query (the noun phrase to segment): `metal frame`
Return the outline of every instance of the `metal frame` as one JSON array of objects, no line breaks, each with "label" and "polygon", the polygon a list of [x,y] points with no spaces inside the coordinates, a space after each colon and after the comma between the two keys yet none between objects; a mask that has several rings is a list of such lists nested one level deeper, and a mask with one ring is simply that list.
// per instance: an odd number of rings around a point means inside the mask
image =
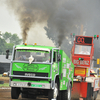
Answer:
[{"label": "metal frame", "polygon": [[[11,85],[9,86],[13,87],[17,87],[28,88],[37,88],[46,89],[50,89],[50,83],[40,83],[30,82],[32,84],[38,85],[42,85],[42,87],[36,87],[28,86],[28,84],[29,82],[21,82],[11,81]],[[14,85],[15,84],[17,85]]]}]

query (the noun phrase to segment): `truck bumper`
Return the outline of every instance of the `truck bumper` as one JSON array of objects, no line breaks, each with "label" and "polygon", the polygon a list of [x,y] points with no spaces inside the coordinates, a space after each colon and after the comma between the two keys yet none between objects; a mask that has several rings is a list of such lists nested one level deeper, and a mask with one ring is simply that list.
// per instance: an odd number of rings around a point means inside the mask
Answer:
[{"label": "truck bumper", "polygon": [[28,88],[32,88],[45,89],[50,89],[51,87],[50,83],[42,83],[28,82],[23,82],[11,81],[11,82],[10,86],[13,87],[17,87]]}]

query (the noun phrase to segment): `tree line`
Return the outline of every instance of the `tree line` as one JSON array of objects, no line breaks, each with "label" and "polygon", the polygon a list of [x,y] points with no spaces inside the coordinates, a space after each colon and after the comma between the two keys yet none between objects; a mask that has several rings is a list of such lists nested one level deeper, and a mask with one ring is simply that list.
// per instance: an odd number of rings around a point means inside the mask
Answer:
[{"label": "tree line", "polygon": [[21,40],[16,33],[14,34],[8,33],[10,32],[4,32],[6,33],[2,33],[0,37],[0,55],[5,55],[6,54],[6,50],[10,49],[9,50],[11,55],[13,47],[15,45],[21,44],[20,43],[22,42],[22,38]]}]

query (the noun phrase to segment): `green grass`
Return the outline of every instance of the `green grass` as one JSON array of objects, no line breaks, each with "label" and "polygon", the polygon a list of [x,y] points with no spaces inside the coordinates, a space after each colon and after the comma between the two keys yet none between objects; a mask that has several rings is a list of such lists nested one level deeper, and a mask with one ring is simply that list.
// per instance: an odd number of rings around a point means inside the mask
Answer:
[{"label": "green grass", "polygon": [[9,83],[3,83],[5,84],[0,84],[0,87],[9,87]]},{"label": "green grass", "polygon": [[2,74],[0,74],[0,77],[2,77]]}]

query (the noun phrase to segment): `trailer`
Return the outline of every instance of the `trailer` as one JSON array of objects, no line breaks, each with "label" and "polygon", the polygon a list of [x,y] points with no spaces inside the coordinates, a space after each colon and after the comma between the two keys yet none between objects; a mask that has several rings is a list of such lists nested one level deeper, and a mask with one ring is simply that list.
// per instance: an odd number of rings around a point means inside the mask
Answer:
[{"label": "trailer", "polygon": [[100,82],[99,77],[97,77],[96,71],[95,73],[93,69],[94,65],[94,60],[95,62],[94,55],[94,42],[93,44],[94,37],[90,36],[75,36],[75,38],[71,53],[72,54],[71,57],[73,64],[75,65],[74,76],[73,82],[72,95],[73,100],[75,99],[82,100],[92,100],[90,99],[96,100],[98,92],[99,92]]}]

